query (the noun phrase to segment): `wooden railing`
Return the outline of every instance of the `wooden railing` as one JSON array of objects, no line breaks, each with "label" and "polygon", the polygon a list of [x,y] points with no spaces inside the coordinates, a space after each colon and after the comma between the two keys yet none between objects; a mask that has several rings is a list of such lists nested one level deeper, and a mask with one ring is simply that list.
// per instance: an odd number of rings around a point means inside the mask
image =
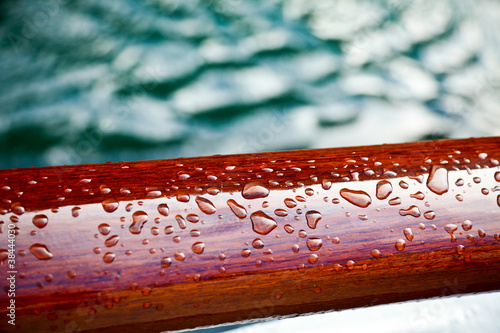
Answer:
[{"label": "wooden railing", "polygon": [[11,332],[155,332],[366,306],[424,298],[500,290],[500,137],[475,139],[447,140],[402,144],[179,159],[4,170],[0,170],[0,254],[3,291],[0,295],[1,329]]}]

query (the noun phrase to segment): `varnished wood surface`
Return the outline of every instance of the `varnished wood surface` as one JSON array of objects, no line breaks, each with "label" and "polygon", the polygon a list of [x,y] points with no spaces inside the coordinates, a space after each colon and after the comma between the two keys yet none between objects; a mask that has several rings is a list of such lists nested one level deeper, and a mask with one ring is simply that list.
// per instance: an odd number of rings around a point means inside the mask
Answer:
[{"label": "varnished wood surface", "polygon": [[[215,324],[350,308],[423,298],[500,289],[500,138],[431,141],[418,143],[165,160],[5,170],[0,170],[0,254],[3,291],[0,295],[1,329],[16,332],[125,332],[174,330]],[[10,224],[16,227],[16,327],[8,326],[5,306],[10,300],[7,293],[7,235]]]}]

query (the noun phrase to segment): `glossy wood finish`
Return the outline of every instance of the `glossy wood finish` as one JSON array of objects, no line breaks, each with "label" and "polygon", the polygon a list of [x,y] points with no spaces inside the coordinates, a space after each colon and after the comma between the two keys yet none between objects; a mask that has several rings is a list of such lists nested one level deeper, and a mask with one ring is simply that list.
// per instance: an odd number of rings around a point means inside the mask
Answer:
[{"label": "glossy wood finish", "polygon": [[[23,332],[99,332],[162,331],[323,311],[344,309],[423,298],[500,289],[500,137],[478,139],[433,141],[405,144],[149,161],[6,170],[0,170],[1,274],[6,277],[8,269],[6,258],[8,224],[16,226],[16,331]],[[7,292],[0,293],[1,318],[6,317]],[[12,327],[2,320],[0,327],[12,331]],[[6,279],[1,279],[3,290],[8,289]]]}]

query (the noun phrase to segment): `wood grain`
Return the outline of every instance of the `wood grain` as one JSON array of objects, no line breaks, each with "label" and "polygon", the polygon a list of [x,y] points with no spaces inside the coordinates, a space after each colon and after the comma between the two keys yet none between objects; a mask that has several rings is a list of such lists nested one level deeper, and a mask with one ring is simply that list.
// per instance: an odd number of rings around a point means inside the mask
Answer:
[{"label": "wood grain", "polygon": [[[417,143],[179,159],[4,170],[0,170],[0,254],[3,291],[0,295],[1,330],[20,332],[155,332],[359,307],[431,297],[500,290],[500,137],[476,139],[430,141]],[[8,325],[9,284],[5,278],[15,269],[16,326]],[[8,233],[11,228],[17,232],[15,268],[8,268]]]}]

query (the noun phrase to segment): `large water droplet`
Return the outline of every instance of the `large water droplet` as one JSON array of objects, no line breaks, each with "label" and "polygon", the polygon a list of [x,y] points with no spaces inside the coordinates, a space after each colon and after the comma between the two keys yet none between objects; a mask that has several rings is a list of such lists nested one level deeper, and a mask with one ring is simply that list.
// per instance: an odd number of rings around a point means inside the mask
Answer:
[{"label": "large water droplet", "polygon": [[379,200],[383,200],[385,199],[392,193],[393,189],[392,185],[389,181],[385,180],[381,180],[383,181],[378,182],[376,188],[376,196]]},{"label": "large water droplet", "polygon": [[35,243],[30,247],[30,251],[37,259],[42,260],[48,260],[52,258],[53,254],[48,250],[47,246],[43,245],[44,244]]},{"label": "large water droplet", "polygon": [[216,209],[213,203],[209,200],[200,196],[197,196],[195,200],[198,206],[202,212],[208,215],[214,214],[216,211]]},{"label": "large water droplet", "polygon": [[276,221],[262,211],[258,211],[251,214],[250,218],[252,222],[252,226],[254,231],[259,234],[263,235],[267,235],[268,234],[274,229],[278,226],[277,225]]},{"label": "large water droplet", "polygon": [[192,251],[197,254],[201,254],[203,253],[205,248],[205,244],[202,242],[197,242],[192,245]]},{"label": "large water droplet", "polygon": [[129,231],[133,234],[140,234],[142,229],[144,225],[148,220],[148,215],[143,211],[136,211],[138,212],[134,212],[132,216],[133,220],[132,224],[129,227]]},{"label": "large water droplet", "polygon": [[107,199],[102,202],[102,204],[103,208],[106,212],[111,213],[117,210],[119,204],[116,200],[112,199]]},{"label": "large water droplet", "polygon": [[250,182],[252,183],[247,183],[242,191],[242,196],[246,199],[250,199],[263,198],[268,196],[270,191],[263,184],[255,182]]},{"label": "large water droplet", "polygon": [[421,214],[419,209],[417,206],[413,205],[406,209],[401,209],[400,208],[399,213],[401,216],[405,216],[410,215],[414,217],[420,217]]},{"label": "large water droplet", "polygon": [[344,188],[340,190],[340,195],[346,200],[350,203],[359,207],[364,208],[368,207],[371,203],[371,198],[366,192],[359,190],[352,190]]},{"label": "large water droplet", "polygon": [[433,192],[440,195],[447,192],[449,187],[448,180],[448,170],[440,166],[434,165],[431,170],[427,182],[427,187]]},{"label": "large water droplet", "polygon": [[120,237],[117,235],[113,235],[105,240],[105,245],[106,247],[110,247],[115,246],[118,242]]},{"label": "large water droplet", "polygon": [[322,240],[319,238],[309,238],[306,243],[306,244],[310,251],[318,251],[322,246]]},{"label": "large water droplet", "polygon": [[304,215],[306,215],[307,225],[310,227],[308,228],[315,229],[317,225],[317,223],[321,220],[322,216],[321,215],[318,211],[312,210],[310,211],[309,211]]},{"label": "large water droplet", "polygon": [[412,241],[414,238],[413,232],[412,232],[411,228],[405,228],[403,231],[405,236],[408,241]]},{"label": "large water droplet", "polygon": [[166,203],[162,203],[158,205],[157,209],[160,214],[164,216],[168,216],[169,212],[169,208],[167,204]]},{"label": "large water droplet", "polygon": [[230,198],[227,202],[227,203],[231,210],[237,217],[241,219],[246,217],[247,216],[247,212],[245,208],[237,203],[235,200],[231,199]]},{"label": "large water droplet", "polygon": [[47,225],[48,221],[48,219],[46,215],[42,214],[38,214],[33,217],[32,221],[35,226],[41,229],[42,228],[43,228]]},{"label": "large water droplet", "polygon": [[404,239],[398,239],[395,244],[396,249],[399,251],[403,251],[405,249],[406,245],[406,243]]},{"label": "large water droplet", "polygon": [[114,261],[116,257],[115,253],[109,252],[105,254],[104,253],[103,260],[106,263],[110,263]]}]

